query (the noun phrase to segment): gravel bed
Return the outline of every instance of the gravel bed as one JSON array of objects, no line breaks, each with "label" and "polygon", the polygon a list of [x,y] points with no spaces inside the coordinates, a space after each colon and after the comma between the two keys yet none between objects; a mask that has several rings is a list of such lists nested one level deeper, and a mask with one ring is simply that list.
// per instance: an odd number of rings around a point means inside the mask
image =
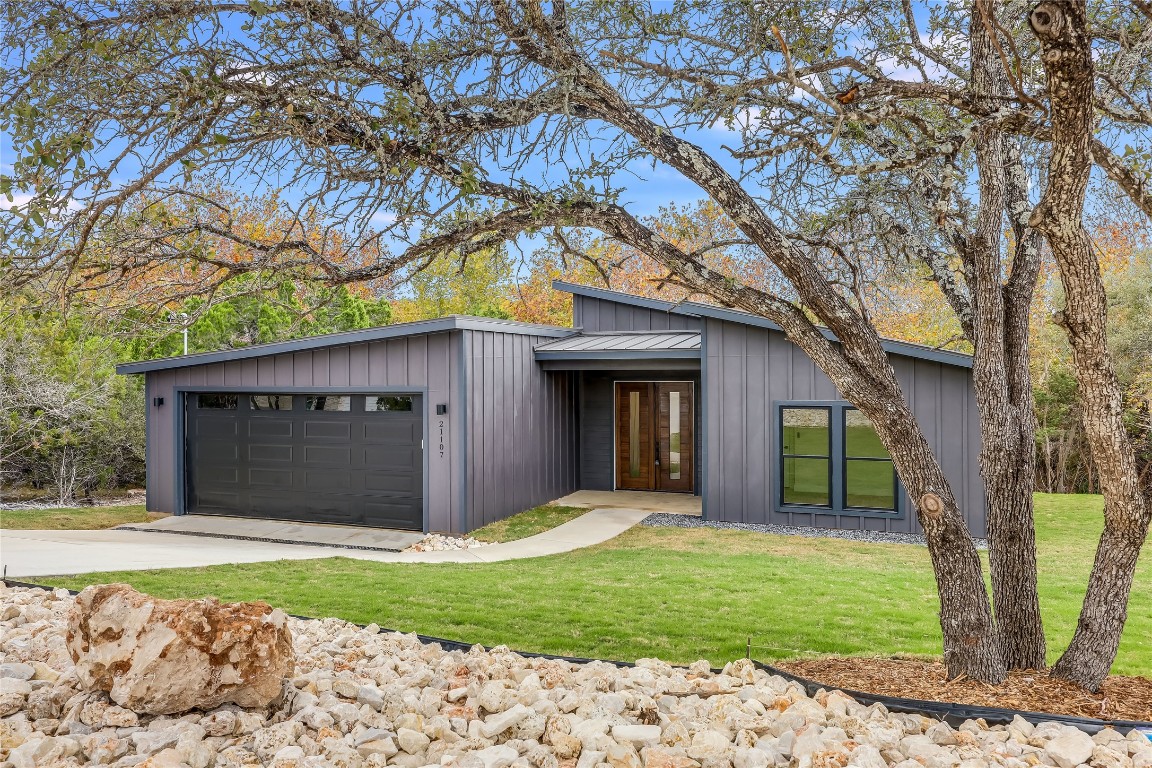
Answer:
[{"label": "gravel bed", "polygon": [[[77,667],[67,636],[94,616],[66,592],[0,587],[0,766],[7,768],[74,768],[103,765],[118,768],[849,768],[1152,768],[1152,746],[1140,732],[1105,729],[1093,735],[1056,722],[1034,724],[1018,717],[1005,726],[972,719],[955,725],[914,714],[891,712],[883,704],[864,705],[837,691],[820,690],[810,698],[799,684],[760,670],[748,659],[734,660],[716,673],[704,659],[681,669],[655,659],[642,659],[627,669],[597,660],[586,664],[521,656],[505,648],[456,650],[422,644],[415,636],[379,632],[377,625],[361,628],[336,619],[285,621],[292,635],[294,666],[271,706],[245,707],[230,703],[161,716],[133,710],[128,704],[152,691],[151,679],[137,678],[145,689],[103,691],[92,666]],[[97,659],[133,657],[132,667],[153,662],[172,639],[151,620],[132,619],[124,634],[98,641]],[[201,667],[186,662],[184,685]],[[155,694],[170,692],[167,682],[156,680]]]},{"label": "gravel bed", "polygon": [[[926,545],[925,537],[921,534],[884,532],[861,530],[828,529],[770,524],[761,524],[709,521],[704,520],[697,516],[667,513],[654,513],[642,520],[641,525],[652,527],[707,528],[752,531],[753,532],[816,538],[833,538],[864,542]],[[973,538],[978,549],[987,549],[987,539]]]}]

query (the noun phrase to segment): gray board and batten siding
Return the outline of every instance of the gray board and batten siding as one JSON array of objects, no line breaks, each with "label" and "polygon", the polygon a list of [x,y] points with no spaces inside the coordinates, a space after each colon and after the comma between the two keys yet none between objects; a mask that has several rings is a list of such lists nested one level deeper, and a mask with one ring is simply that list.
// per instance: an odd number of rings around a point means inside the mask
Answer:
[{"label": "gray board and batten siding", "polygon": [[[699,465],[703,468],[697,488],[703,497],[703,516],[709,520],[903,532],[921,532],[913,507],[902,488],[897,515],[827,514],[783,508],[778,502],[776,485],[778,472],[777,407],[783,402],[844,400],[827,376],[770,321],[741,312],[690,302],[677,303],[636,297],[608,290],[556,282],[554,287],[573,293],[573,314],[577,327],[594,332],[699,329],[702,335],[698,402]],[[979,467],[980,433],[969,356],[901,342],[885,341],[892,365],[922,430],[943,467],[973,536],[986,536],[986,507]],[[587,466],[582,468],[583,481],[603,484],[603,472]],[[584,463],[589,463],[588,426],[582,426]],[[584,408],[600,397],[582,392]],[[585,379],[586,388],[595,380]]]},{"label": "gray board and batten siding", "polygon": [[533,360],[533,348],[553,338],[522,334],[466,330],[463,335],[464,400],[467,404],[465,471],[466,517],[455,530],[472,530],[578,490],[579,464],[578,450],[576,373],[565,371],[546,371]]},{"label": "gray board and batten siding", "polygon": [[[575,462],[575,384],[571,373],[544,371],[532,361],[532,346],[573,333],[568,329],[458,317],[223,351],[121,365],[119,373],[144,373],[147,408],[147,503],[149,511],[183,513],[185,482],[184,398],[206,392],[307,394],[338,393],[420,394],[424,411],[424,530],[462,533],[576,490],[578,466]],[[437,404],[446,406],[446,414],[436,414]]]}]

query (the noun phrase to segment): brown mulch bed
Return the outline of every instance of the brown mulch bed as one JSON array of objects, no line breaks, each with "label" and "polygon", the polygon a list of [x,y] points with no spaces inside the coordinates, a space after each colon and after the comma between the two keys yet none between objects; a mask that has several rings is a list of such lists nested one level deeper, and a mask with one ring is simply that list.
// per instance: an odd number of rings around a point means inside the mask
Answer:
[{"label": "brown mulch bed", "polygon": [[963,678],[948,681],[945,668],[942,662],[903,659],[828,657],[792,660],[774,665],[792,674],[833,687],[887,696],[984,706],[1112,720],[1152,721],[1152,679],[1144,677],[1110,676],[1097,694],[1090,693],[1070,683],[1049,677],[1046,671],[1014,671],[1002,685],[995,686]]}]

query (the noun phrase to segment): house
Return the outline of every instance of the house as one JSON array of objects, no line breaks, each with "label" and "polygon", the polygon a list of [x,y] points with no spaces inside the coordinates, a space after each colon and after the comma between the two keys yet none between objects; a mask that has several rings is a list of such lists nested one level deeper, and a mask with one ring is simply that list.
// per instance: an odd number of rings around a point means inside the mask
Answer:
[{"label": "house", "polygon": [[[553,288],[573,294],[574,329],[456,316],[230,350],[120,365],[119,373],[146,375],[148,509],[179,514],[216,514],[463,533],[580,489],[659,491],[700,495],[706,520],[910,532],[919,531],[913,508],[868,420],[841,398],[827,377],[773,323],[754,315],[699,303],[675,303],[557,281]],[[923,430],[945,469],[973,535],[984,536],[987,518],[978,465],[979,431],[969,356],[891,340],[884,345]]]}]

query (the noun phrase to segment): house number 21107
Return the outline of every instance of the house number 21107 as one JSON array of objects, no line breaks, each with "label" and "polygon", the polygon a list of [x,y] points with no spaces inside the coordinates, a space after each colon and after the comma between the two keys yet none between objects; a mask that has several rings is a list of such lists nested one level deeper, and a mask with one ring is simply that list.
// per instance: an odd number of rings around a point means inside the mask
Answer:
[{"label": "house number 21107", "polygon": [[439,457],[442,458],[445,456],[445,419],[438,419],[439,438],[438,443]]}]

